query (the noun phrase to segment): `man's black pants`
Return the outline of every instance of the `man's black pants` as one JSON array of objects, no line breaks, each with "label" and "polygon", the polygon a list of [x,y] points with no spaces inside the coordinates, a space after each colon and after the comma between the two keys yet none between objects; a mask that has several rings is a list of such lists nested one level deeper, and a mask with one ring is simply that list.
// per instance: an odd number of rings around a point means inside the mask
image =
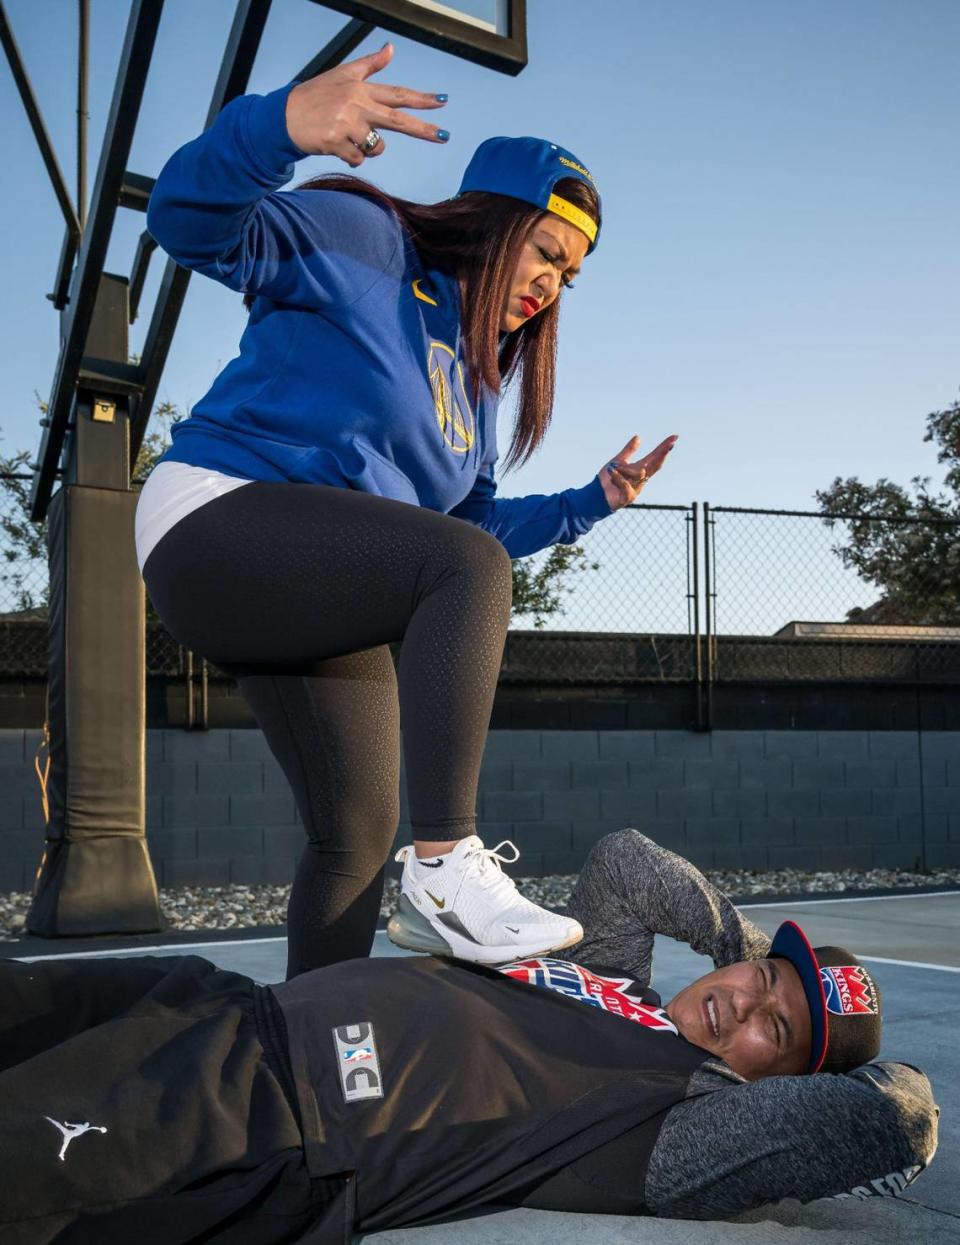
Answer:
[{"label": "man's black pants", "polygon": [[323,1216],[324,1193],[306,1174],[296,1108],[284,1086],[284,1054],[270,1036],[268,993],[243,976],[218,970],[197,956],[15,962],[0,960],[0,1240],[6,1245],[132,1245],[184,1245],[192,1241],[236,1245],[291,1245],[312,1240],[311,1225]]}]

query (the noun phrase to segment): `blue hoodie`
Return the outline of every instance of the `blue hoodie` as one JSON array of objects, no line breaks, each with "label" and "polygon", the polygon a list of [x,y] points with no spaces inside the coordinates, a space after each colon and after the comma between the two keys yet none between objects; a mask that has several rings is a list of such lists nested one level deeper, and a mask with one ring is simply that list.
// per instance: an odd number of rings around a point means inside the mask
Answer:
[{"label": "blue hoodie", "polygon": [[306,155],[288,136],[284,112],[292,83],[265,96],[243,95],[226,106],[210,129],[175,152],[156,181],[147,212],[148,230],[177,262],[255,298],[239,351],[186,419],[172,428],[173,443],[161,460],[182,462],[249,479],[316,483],[356,489],[454,515],[494,534],[516,558],[557,543],[572,543],[611,512],[598,477],[582,488],[512,499],[497,499],[495,476],[497,395],[482,385],[479,404],[472,403],[461,355],[460,292],[456,278],[424,266],[394,212],[362,195],[324,190],[276,191],[293,175],[293,162]]}]

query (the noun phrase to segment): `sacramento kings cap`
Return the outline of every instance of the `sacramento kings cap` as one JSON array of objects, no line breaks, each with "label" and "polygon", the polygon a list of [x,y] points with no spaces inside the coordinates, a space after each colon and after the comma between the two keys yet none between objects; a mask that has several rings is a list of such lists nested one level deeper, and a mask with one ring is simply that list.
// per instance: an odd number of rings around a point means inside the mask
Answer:
[{"label": "sacramento kings cap", "polygon": [[876,982],[866,968],[846,949],[830,946],[812,948],[803,931],[789,919],[779,927],[772,942],[768,956],[784,958],[796,968],[802,983],[812,1019],[812,1042],[809,1072],[846,1072],[875,1058],[879,1050],[881,1035],[881,998]]},{"label": "sacramento kings cap", "polygon": [[499,194],[532,203],[561,217],[582,230],[590,240],[587,255],[595,249],[600,231],[597,223],[573,203],[553,193],[553,186],[562,178],[573,177],[590,185],[599,196],[599,191],[590,172],[567,150],[546,140],[532,137],[494,137],[484,141],[475,152],[466,169],[458,194],[475,191]]}]

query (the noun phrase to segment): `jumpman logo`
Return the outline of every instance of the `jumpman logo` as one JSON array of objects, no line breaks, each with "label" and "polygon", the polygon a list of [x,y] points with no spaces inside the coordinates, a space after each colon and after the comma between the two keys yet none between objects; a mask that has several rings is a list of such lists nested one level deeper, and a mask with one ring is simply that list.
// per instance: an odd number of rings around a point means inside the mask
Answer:
[{"label": "jumpman logo", "polygon": [[63,1143],[58,1156],[60,1160],[64,1161],[67,1148],[71,1141],[89,1131],[97,1131],[104,1135],[109,1130],[105,1127],[91,1125],[87,1122],[71,1124],[58,1122],[50,1117],[44,1117],[63,1133]]}]

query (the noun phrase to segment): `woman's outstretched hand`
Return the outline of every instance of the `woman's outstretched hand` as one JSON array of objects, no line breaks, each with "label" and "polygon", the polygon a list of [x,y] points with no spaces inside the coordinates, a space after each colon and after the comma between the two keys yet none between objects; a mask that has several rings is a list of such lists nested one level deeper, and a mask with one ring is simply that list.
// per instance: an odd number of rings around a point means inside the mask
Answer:
[{"label": "woman's outstretched hand", "polygon": [[306,153],[336,155],[354,168],[360,166],[367,156],[380,156],[386,148],[382,138],[366,156],[360,149],[371,130],[392,130],[430,141],[445,142],[449,136],[446,131],[399,111],[403,108],[442,108],[445,98],[403,87],[371,82],[370,78],[389,64],[393,54],[393,45],[389,42],[378,51],[344,63],[294,87],[286,99],[286,123],[290,139]]},{"label": "woman's outstretched hand", "polygon": [[634,463],[628,461],[640,446],[640,436],[634,436],[620,452],[602,468],[598,474],[608,503],[612,511],[632,503],[650,478],[659,471],[678,438],[676,434],[667,438],[645,457]]}]

